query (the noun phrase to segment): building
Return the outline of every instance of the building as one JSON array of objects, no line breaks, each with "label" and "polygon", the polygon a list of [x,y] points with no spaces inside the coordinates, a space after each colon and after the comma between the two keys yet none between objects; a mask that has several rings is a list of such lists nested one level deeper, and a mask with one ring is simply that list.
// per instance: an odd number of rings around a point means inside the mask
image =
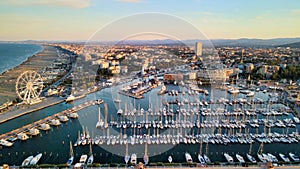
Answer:
[{"label": "building", "polygon": [[196,42],[195,51],[196,56],[202,56],[202,42]]}]

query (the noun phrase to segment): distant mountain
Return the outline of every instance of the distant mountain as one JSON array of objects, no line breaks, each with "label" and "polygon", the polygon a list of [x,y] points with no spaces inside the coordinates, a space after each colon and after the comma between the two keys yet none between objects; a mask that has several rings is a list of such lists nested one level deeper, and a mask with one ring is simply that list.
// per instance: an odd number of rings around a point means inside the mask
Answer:
[{"label": "distant mountain", "polygon": [[[275,47],[279,46],[292,45],[293,47],[300,46],[298,45],[300,42],[300,38],[285,38],[263,39],[254,39],[242,38],[240,39],[214,39],[210,40],[206,39],[205,40],[201,39],[181,40],[164,39],[150,40],[137,40],[115,41],[98,41],[88,42],[91,44],[107,44],[112,45],[119,44],[140,45],[182,45],[184,44],[190,46],[194,46],[196,42],[201,42],[203,43],[203,47],[210,46],[213,44],[215,47],[222,47],[226,46],[231,47]],[[25,41],[14,41],[15,43],[17,42],[28,43],[52,43],[56,42],[61,43],[76,43],[85,44],[85,41],[42,41],[29,40]]]},{"label": "distant mountain", "polygon": [[279,47],[287,47],[296,48],[300,48],[300,42],[294,42],[296,43],[292,43],[281,45],[277,46]]}]

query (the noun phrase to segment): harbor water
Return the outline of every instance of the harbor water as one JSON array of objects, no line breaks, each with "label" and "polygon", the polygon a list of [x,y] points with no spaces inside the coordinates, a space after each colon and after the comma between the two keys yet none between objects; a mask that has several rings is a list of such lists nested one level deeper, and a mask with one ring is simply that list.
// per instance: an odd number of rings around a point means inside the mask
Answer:
[{"label": "harbor water", "polygon": [[[98,105],[94,105],[77,112],[79,116],[78,119],[71,119],[57,127],[51,126],[51,130],[47,131],[41,131],[41,134],[33,137],[25,141],[15,140],[13,147],[2,147],[0,150],[0,163],[6,163],[10,165],[20,165],[24,159],[31,155],[42,153],[43,155],[39,163],[44,164],[59,164],[66,163],[69,157],[69,142],[75,143],[78,137],[78,132],[88,131],[92,137],[107,135],[120,135],[120,133],[129,135],[136,134],[145,134],[146,131],[127,129],[127,130],[110,127],[110,130],[96,128],[95,126],[98,120]],[[127,109],[148,110],[149,106],[154,110],[159,110],[165,106],[161,102],[180,100],[185,98],[189,100],[198,99],[202,101],[206,101],[217,100],[221,98],[227,98],[230,100],[244,98],[249,101],[254,98],[247,97],[243,94],[233,95],[229,94],[225,91],[208,87],[203,87],[209,92],[208,96],[202,93],[192,96],[179,94],[178,96],[162,95],[157,94],[160,88],[156,88],[145,94],[144,99],[135,99],[119,94],[117,88],[107,88],[92,94],[87,95],[86,97],[71,103],[62,103],[25,115],[2,124],[0,124],[0,132],[1,134],[34,122],[40,119],[57,113],[90,100],[102,99],[108,106],[107,117],[108,121],[118,121],[127,119],[127,121],[142,120],[140,117],[129,117],[117,116],[118,108]],[[149,162],[168,162],[168,156],[173,156],[173,162],[185,162],[185,152],[190,153],[194,161],[198,162],[197,156],[200,151],[200,144],[187,144],[181,143],[177,145],[167,144],[151,144],[147,145],[148,154],[150,158]],[[124,163],[124,157],[127,149],[129,154],[136,153],[139,161],[143,161],[143,157],[145,150],[145,144],[123,145],[118,144],[112,145],[102,144],[104,145],[93,145],[92,148],[95,160],[94,163]],[[232,143],[226,144],[207,144],[203,143],[201,152],[208,155],[213,162],[225,162],[226,160],[223,155],[225,151],[234,156],[237,153],[245,157],[250,148],[249,144]],[[298,143],[272,143],[270,144],[264,144],[263,151],[275,154],[277,157],[279,153],[289,154],[289,152],[300,153],[300,148]],[[218,130],[204,129],[197,130],[195,127],[191,129],[186,129],[182,131],[170,129],[165,129],[159,130],[160,134],[178,134],[175,132],[184,132],[180,134],[191,134],[204,133],[218,133]],[[81,155],[89,153],[89,145],[73,147],[76,162],[78,162]],[[269,94],[261,91],[255,93],[255,98],[260,98],[266,101],[264,104],[260,104],[257,108],[263,108],[268,106]],[[234,133],[240,132],[261,133],[265,131],[262,125],[257,130],[248,126],[249,130],[243,129],[233,129]],[[285,133],[291,133],[299,129],[298,124],[296,128],[279,128],[273,127],[271,132]],[[252,154],[256,154],[260,145],[256,140],[251,147]],[[105,119],[106,114],[104,104],[100,104],[101,118]],[[226,107],[229,111],[237,108],[243,108],[251,105],[237,105]],[[182,90],[179,86],[168,86],[168,90]],[[219,108],[224,105],[215,104],[209,105],[212,109]],[[186,116],[181,116],[188,121],[195,121],[196,116],[190,118]],[[269,117],[279,119],[290,118],[294,115],[290,114],[288,116],[280,117]],[[209,116],[204,117],[200,116],[202,121],[209,120]],[[173,110],[177,109],[178,105],[169,105]],[[122,101],[119,103],[113,102],[116,98]],[[231,117],[241,121],[243,117]],[[222,129],[221,133],[228,133],[227,129]],[[152,135],[156,130],[148,130]],[[254,118],[262,118],[261,114]],[[179,118],[174,115],[173,119]],[[279,105],[270,105],[274,107]]]}]

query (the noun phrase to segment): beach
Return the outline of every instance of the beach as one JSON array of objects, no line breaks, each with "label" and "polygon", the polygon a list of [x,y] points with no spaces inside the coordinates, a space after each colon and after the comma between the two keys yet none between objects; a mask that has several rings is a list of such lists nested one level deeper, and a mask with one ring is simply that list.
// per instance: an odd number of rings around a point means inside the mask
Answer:
[{"label": "beach", "polygon": [[18,76],[22,73],[28,70],[32,70],[38,72],[48,65],[50,65],[58,56],[57,50],[54,46],[43,45],[43,51],[40,52],[27,59],[26,61],[19,65],[5,72],[0,75],[0,105],[1,105],[6,102],[15,100],[18,97],[15,91],[15,86]]}]

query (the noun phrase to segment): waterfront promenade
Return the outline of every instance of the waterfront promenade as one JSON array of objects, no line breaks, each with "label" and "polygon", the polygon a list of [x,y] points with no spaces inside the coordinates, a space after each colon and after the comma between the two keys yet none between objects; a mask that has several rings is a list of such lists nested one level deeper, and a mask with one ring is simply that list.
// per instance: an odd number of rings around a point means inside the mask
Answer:
[{"label": "waterfront promenade", "polygon": [[39,110],[43,109],[47,107],[55,105],[64,101],[65,99],[66,98],[54,97],[47,97],[49,98],[45,98],[42,102],[32,105],[23,105],[16,107],[12,107],[12,109],[8,111],[1,113],[0,114],[0,124],[13,119],[33,112]]}]

